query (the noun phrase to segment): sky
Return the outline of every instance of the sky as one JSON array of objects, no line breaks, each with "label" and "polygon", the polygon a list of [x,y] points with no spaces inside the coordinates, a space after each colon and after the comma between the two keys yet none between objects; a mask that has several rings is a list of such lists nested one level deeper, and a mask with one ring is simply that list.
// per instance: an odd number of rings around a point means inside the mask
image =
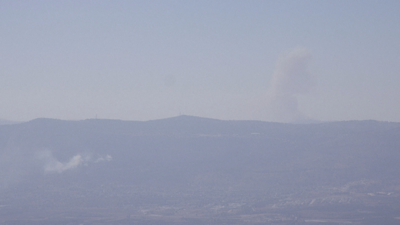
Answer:
[{"label": "sky", "polygon": [[80,120],[92,118],[132,120],[151,120],[182,115],[189,115],[228,120],[255,120],[285,122],[361,120],[400,121],[400,1],[337,0],[333,1],[264,1],[209,0],[197,1],[186,0],[154,1],[80,1],[14,1],[0,0],[0,119],[26,121],[38,118],[54,118],[68,120]]}]

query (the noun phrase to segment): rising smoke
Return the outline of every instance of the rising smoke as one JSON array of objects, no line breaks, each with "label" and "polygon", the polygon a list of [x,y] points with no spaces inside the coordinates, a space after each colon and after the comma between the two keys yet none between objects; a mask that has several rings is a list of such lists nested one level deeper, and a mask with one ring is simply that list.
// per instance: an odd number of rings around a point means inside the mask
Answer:
[{"label": "rising smoke", "polygon": [[275,70],[273,76],[272,82],[268,94],[268,98],[269,120],[279,122],[304,122],[310,119],[299,111],[297,95],[307,94],[313,86],[315,82],[314,77],[308,72],[308,64],[311,58],[311,52],[306,48],[302,47],[298,47],[284,55],[279,59]]},{"label": "rising smoke", "polygon": [[5,148],[0,154],[0,191],[10,187],[17,183],[23,182],[27,177],[31,177],[38,174],[62,173],[68,170],[78,169],[81,166],[88,166],[92,163],[97,163],[111,161],[113,158],[109,155],[105,155],[82,153],[74,155],[68,162],[61,162],[54,157],[51,151],[47,150],[38,151],[31,154],[29,152],[16,148]]},{"label": "rising smoke", "polygon": [[67,170],[75,169],[76,168],[82,165],[87,165],[90,163],[96,163],[104,161],[109,161],[113,158],[109,155],[104,156],[99,156],[94,159],[91,154],[78,154],[74,156],[67,162],[63,163],[59,161],[52,155],[51,151],[42,151],[38,153],[38,159],[42,160],[44,163],[44,172],[49,173],[61,173]]}]

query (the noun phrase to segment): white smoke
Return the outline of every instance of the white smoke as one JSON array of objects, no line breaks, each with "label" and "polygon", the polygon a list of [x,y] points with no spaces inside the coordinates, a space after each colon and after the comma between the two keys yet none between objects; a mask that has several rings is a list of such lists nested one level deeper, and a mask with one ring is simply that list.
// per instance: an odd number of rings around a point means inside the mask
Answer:
[{"label": "white smoke", "polygon": [[95,159],[90,155],[86,154],[78,154],[74,156],[67,162],[63,163],[59,161],[52,155],[51,151],[42,151],[38,153],[38,158],[43,161],[44,161],[44,171],[47,173],[61,173],[67,170],[75,169],[76,168],[82,165],[87,165],[92,162],[95,163],[105,161],[109,161],[113,158],[109,155],[104,156],[106,157],[100,156]]},{"label": "white smoke", "polygon": [[101,156],[99,157],[94,161],[95,163],[105,161],[111,161],[112,159],[113,158],[109,155],[107,155],[104,157]]},{"label": "white smoke", "polygon": [[288,53],[282,56],[278,62],[274,72],[272,82],[268,94],[268,98],[269,120],[280,122],[300,122],[308,120],[308,118],[298,110],[298,95],[307,94],[313,86],[315,80],[308,70],[308,64],[311,58],[311,53],[307,48],[301,47],[297,47]]}]

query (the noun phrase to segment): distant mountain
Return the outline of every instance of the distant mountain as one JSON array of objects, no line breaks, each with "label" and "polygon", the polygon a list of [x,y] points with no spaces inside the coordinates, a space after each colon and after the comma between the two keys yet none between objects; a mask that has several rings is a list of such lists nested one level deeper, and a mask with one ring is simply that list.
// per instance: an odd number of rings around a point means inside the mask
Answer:
[{"label": "distant mountain", "polygon": [[[324,210],[330,207],[347,208],[354,211],[355,219],[343,221],[346,223],[369,217],[357,211],[374,210],[382,207],[395,212],[399,208],[400,183],[400,123],[372,121],[352,121],[306,124],[289,124],[254,121],[228,121],[187,116],[180,116],[172,118],[142,122],[136,121],[106,120],[93,119],[78,121],[67,121],[51,119],[38,119],[23,123],[0,127],[0,204],[10,207],[0,212],[0,218],[6,212],[23,217],[35,219],[48,216],[50,212],[71,212],[63,219],[75,217],[77,221],[89,221],[89,216],[83,217],[70,210],[79,206],[83,212],[96,214],[102,210],[115,213],[124,211],[132,219],[113,219],[109,224],[127,224],[147,220],[157,223],[151,215],[158,215],[175,225],[178,221],[183,224],[241,224],[274,223],[264,218],[272,218],[272,209],[276,218],[285,215],[292,215],[290,222],[301,224],[308,218],[301,210]],[[36,214],[16,213],[22,207],[30,207]],[[116,215],[104,214],[104,221],[111,221]],[[219,222],[207,220],[217,215],[224,219]],[[335,211],[336,219],[343,214]],[[386,196],[381,198],[370,199],[379,195]],[[264,219],[253,216],[262,214]],[[190,220],[181,221],[182,216]]]},{"label": "distant mountain", "polygon": [[[302,180],[312,179],[318,183],[342,184],[355,179],[369,178],[373,179],[382,177],[397,178],[400,168],[396,160],[400,160],[400,124],[374,121],[355,121],[312,124],[287,124],[253,121],[226,121],[187,116],[181,116],[172,118],[144,122],[94,119],[79,121],[66,121],[50,119],[37,119],[24,123],[0,127],[0,153],[16,155],[17,160],[22,162],[19,156],[28,157],[23,163],[41,163],[35,155],[45,151],[51,152],[52,156],[61,162],[66,162],[76,155],[83,154],[103,156],[110,155],[114,160],[104,164],[104,169],[118,170],[122,173],[136,173],[140,177],[148,175],[137,172],[145,168],[154,172],[153,176],[173,176],[177,176],[185,182],[189,182],[181,172],[189,177],[198,175],[204,171],[242,174],[258,171],[291,171],[296,174],[300,171],[308,171],[311,177],[303,176]],[[80,165],[67,170],[78,171],[84,168]],[[114,173],[108,173],[113,180],[118,178]],[[281,176],[280,179],[288,179],[296,183],[292,178]],[[154,177],[149,175],[145,180],[150,180]],[[132,177],[132,183],[138,180]],[[315,180],[316,175],[321,178]]]}]

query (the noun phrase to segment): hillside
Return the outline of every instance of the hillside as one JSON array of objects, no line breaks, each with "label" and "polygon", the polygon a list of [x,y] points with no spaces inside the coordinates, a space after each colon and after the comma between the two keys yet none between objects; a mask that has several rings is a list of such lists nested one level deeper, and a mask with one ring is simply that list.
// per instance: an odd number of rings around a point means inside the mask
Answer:
[{"label": "hillside", "polygon": [[[399,222],[400,200],[400,127],[400,123],[369,121],[352,121],[311,124],[286,124],[255,121],[226,121],[188,116],[143,122],[95,119],[79,121],[66,121],[50,119],[37,119],[24,123],[0,126],[1,180],[0,216],[5,224],[62,224],[78,222],[85,224],[128,224],[137,223],[159,224],[266,224],[317,224],[319,220],[334,223],[373,224],[371,218],[386,219],[386,224]],[[344,209],[354,212],[351,217],[345,215]]]}]

